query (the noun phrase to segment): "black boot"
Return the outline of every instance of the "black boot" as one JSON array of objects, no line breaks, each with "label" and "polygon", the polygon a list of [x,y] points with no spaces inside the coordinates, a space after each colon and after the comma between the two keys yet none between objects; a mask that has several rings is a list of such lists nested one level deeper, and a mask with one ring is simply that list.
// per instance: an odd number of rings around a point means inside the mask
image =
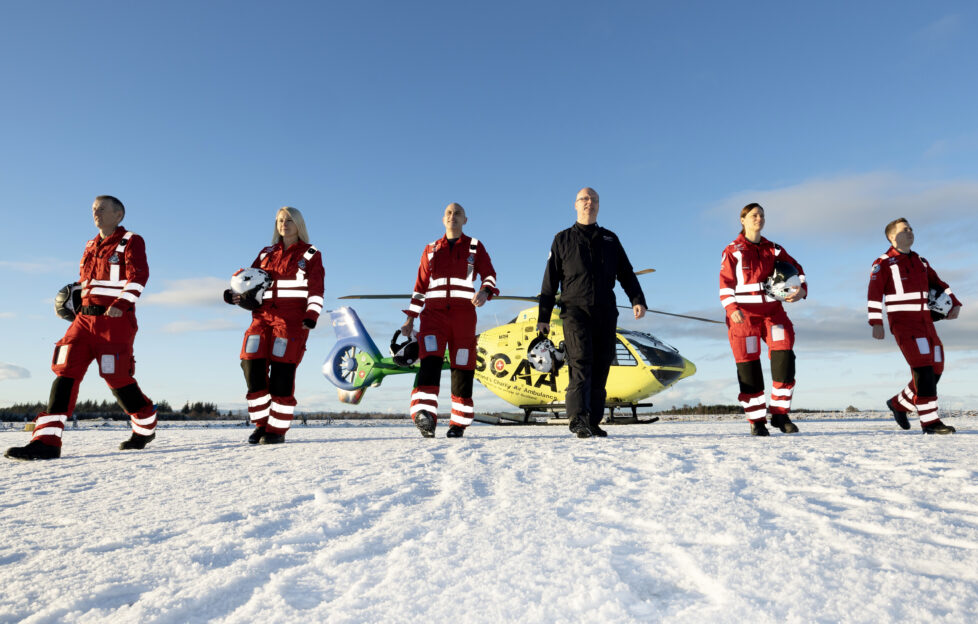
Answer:
[{"label": "black boot", "polygon": [[249,444],[256,445],[260,443],[261,438],[265,431],[264,426],[262,425],[257,425],[253,431],[249,436],[247,440]]},{"label": "black boot", "polygon": [[446,438],[462,438],[464,434],[465,428],[459,425],[451,424],[446,434]]},{"label": "black boot", "polygon": [[898,410],[891,397],[891,399],[886,400],[886,406],[892,413],[894,419],[901,428],[905,430],[910,430],[910,425],[906,411]]},{"label": "black boot", "polygon": [[145,448],[145,446],[155,438],[155,431],[148,436],[132,433],[130,439],[120,443],[119,448],[121,450],[140,450]]},{"label": "black boot", "polygon": [[56,446],[48,445],[36,440],[33,440],[25,446],[21,447],[14,447],[7,449],[4,456],[12,459],[21,460],[40,460],[55,459],[60,457],[61,448]]},{"label": "black boot", "polygon": [[607,431],[599,427],[598,423],[591,423],[589,426],[593,436],[603,438],[608,437]]},{"label": "black boot", "polygon": [[258,443],[264,445],[275,444],[281,444],[285,442],[285,434],[279,434],[265,431],[262,435]]},{"label": "black boot", "polygon": [[418,411],[414,417],[414,423],[423,436],[427,438],[433,438],[435,435],[435,430],[437,422],[434,416],[430,412],[424,411]]},{"label": "black boot", "polygon": [[594,435],[588,423],[587,416],[572,418],[569,423],[569,430],[579,438],[589,438]]},{"label": "black boot", "polygon": [[751,435],[756,436],[763,437],[771,435],[768,430],[764,421],[760,420],[758,421],[751,421]]},{"label": "black boot", "polygon": [[956,428],[945,424],[939,420],[921,426],[923,434],[951,434],[956,432]]},{"label": "black boot", "polygon": [[778,428],[783,433],[796,433],[799,431],[796,425],[792,422],[787,414],[771,414],[771,425]]}]

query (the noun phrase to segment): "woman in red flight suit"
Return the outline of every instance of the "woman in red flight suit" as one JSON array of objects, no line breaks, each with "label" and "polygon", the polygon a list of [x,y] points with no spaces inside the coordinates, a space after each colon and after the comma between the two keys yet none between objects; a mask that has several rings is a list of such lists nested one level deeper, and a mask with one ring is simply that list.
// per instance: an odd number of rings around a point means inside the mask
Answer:
[{"label": "woman in red flight suit", "polygon": [[[741,233],[723,252],[719,283],[719,295],[727,315],[728,337],[736,361],[740,391],[738,398],[751,425],[751,435],[768,436],[766,415],[771,414],[771,424],[785,433],[795,433],[799,429],[790,421],[789,414],[795,379],[794,331],[780,301],[766,294],[763,283],[771,275],[776,261],[788,262],[798,270],[802,288],[784,300],[790,303],[807,297],[807,283],[803,269],[783,248],[759,235],[765,224],[764,210],[758,203],[750,203],[740,211]],[[766,403],[763,375],[760,363],[760,341],[767,343],[771,365],[772,387],[770,406]]]},{"label": "woman in red flight suit", "polygon": [[[309,331],[315,327],[323,306],[324,274],[322,255],[317,248],[311,245],[305,223],[300,211],[291,207],[283,207],[277,212],[272,244],[261,251],[251,266],[266,271],[273,283],[264,293],[261,305],[252,312],[253,320],[245,334],[240,357],[248,391],[246,395],[250,418],[255,427],[248,439],[249,444],[271,444],[282,443],[291,424],[295,407],[294,384],[296,370],[303,357]],[[229,290],[224,292],[226,302],[238,304],[241,298]]]}]

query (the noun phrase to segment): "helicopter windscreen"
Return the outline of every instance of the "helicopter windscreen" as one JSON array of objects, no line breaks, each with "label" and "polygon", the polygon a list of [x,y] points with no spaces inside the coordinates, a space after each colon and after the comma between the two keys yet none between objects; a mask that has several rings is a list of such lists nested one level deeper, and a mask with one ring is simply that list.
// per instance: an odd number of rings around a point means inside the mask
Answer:
[{"label": "helicopter windscreen", "polygon": [[646,363],[650,366],[660,366],[682,368],[686,365],[684,360],[676,349],[648,334],[629,330],[620,330],[621,335],[627,339]]}]

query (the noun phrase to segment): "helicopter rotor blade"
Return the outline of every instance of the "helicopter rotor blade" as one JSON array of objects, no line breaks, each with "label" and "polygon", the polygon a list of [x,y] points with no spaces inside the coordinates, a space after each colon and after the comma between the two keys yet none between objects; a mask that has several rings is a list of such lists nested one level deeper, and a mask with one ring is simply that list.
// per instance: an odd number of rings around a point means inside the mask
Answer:
[{"label": "helicopter rotor blade", "polygon": [[376,300],[385,299],[412,299],[412,294],[368,294],[366,295],[349,295],[338,297],[338,299],[372,299]]},{"label": "helicopter rotor blade", "polygon": [[635,275],[638,276],[652,273],[656,271],[656,270],[652,268],[650,268],[641,270],[635,272]]},{"label": "helicopter rotor blade", "polygon": [[[652,313],[682,318],[716,324],[725,324],[723,322],[695,316],[673,313],[651,309],[647,309],[646,311]],[[617,306],[622,309],[633,309],[629,306]]]}]

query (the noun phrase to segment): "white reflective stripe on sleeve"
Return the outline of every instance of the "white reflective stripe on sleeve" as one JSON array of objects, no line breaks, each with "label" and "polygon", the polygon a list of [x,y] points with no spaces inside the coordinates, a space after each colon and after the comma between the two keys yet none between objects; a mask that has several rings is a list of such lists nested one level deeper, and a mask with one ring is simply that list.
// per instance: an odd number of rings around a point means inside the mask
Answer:
[{"label": "white reflective stripe on sleeve", "polygon": [[324,302],[324,301],[323,297],[319,296],[309,296],[308,299],[308,303],[311,304],[318,304],[321,306]]},{"label": "white reflective stripe on sleeve", "polygon": [[142,427],[132,423],[131,428],[133,432],[139,435],[147,436],[153,434],[155,430],[151,429]]},{"label": "white reflective stripe on sleeve", "polygon": [[140,293],[144,290],[145,286],[137,282],[129,281],[125,287],[126,290],[130,290],[135,291]]},{"label": "white reflective stripe on sleeve", "polygon": [[474,407],[463,404],[462,403],[452,402],[452,410],[465,413],[474,413]]},{"label": "white reflective stripe on sleeve", "polygon": [[118,297],[131,302],[132,303],[136,303],[138,295],[135,295],[128,292],[122,292]]},{"label": "white reflective stripe on sleeve", "polygon": [[869,300],[867,306],[868,304],[868,308],[878,310],[882,310],[882,303],[876,301],[870,300]]},{"label": "white reflective stripe on sleeve", "polygon": [[449,278],[449,286],[459,286],[471,288],[474,288],[474,282],[471,280],[459,278]]},{"label": "white reflective stripe on sleeve", "polygon": [[278,298],[302,298],[304,299],[308,297],[308,292],[304,290],[280,290],[276,292]]},{"label": "white reflective stripe on sleeve", "polygon": [[307,312],[309,311],[316,312],[317,314],[321,313],[322,309],[322,306],[318,304],[308,304],[307,307]]},{"label": "white reflective stripe on sleeve", "polygon": [[293,280],[275,280],[275,285],[279,288],[302,288],[308,286],[308,281],[305,279],[297,279]]},{"label": "white reflective stripe on sleeve", "polygon": [[906,292],[899,294],[888,294],[884,296],[884,301],[888,302],[893,301],[908,301],[916,299],[922,299],[926,297],[923,292]]},{"label": "white reflective stripe on sleeve", "polygon": [[735,295],[735,290],[731,288],[720,288],[719,291],[719,296],[722,297],[726,295],[731,296]]},{"label": "white reflective stripe on sleeve", "polygon": [[448,278],[430,278],[428,283],[429,288],[434,288],[444,286],[448,284]]},{"label": "white reflective stripe on sleeve", "polygon": [[286,414],[291,415],[294,413],[295,406],[289,405],[284,405],[273,400],[271,404],[271,408],[272,410],[284,415]]},{"label": "white reflective stripe on sleeve", "polygon": [[868,319],[871,320],[882,320],[882,313],[880,312],[869,312],[868,315]]},{"label": "white reflective stripe on sleeve", "polygon": [[887,313],[902,312],[918,312],[923,310],[924,308],[923,304],[901,304],[897,305],[887,305]]},{"label": "white reflective stripe on sleeve", "polygon": [[273,415],[269,415],[267,422],[267,426],[279,429],[289,429],[291,424],[291,420],[286,420],[277,418]]},{"label": "white reflective stripe on sleeve", "polygon": [[722,304],[725,308],[735,303],[736,299],[734,297],[730,297],[728,298],[720,300]]},{"label": "white reflective stripe on sleeve", "polygon": [[486,284],[490,285],[495,286],[495,278],[492,276],[488,276],[483,279],[483,284],[486,285]]},{"label": "white reflective stripe on sleeve", "polygon": [[412,296],[412,299],[416,299],[420,302],[423,302],[426,296],[425,293],[422,293],[415,291]]},{"label": "white reflective stripe on sleeve", "polygon": [[39,426],[55,422],[60,422],[62,425],[66,423],[67,419],[67,415],[46,415],[44,416],[39,416],[35,421],[35,426]]},{"label": "white reflective stripe on sleeve", "polygon": [[414,304],[411,304],[408,309],[412,312],[419,313],[422,311],[422,306]]}]

